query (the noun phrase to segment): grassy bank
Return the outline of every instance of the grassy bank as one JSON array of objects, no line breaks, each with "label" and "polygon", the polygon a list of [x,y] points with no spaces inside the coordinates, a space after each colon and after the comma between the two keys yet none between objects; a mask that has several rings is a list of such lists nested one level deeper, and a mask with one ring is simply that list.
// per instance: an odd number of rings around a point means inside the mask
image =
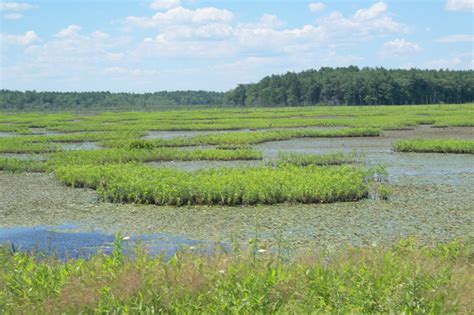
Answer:
[{"label": "grassy bank", "polygon": [[429,314],[468,314],[474,312],[473,297],[474,257],[471,246],[457,242],[430,247],[421,247],[411,240],[403,240],[390,247],[370,247],[341,250],[335,253],[306,252],[290,257],[259,248],[257,244],[248,250],[235,251],[231,254],[218,253],[208,256],[199,255],[191,249],[182,251],[166,262],[163,258],[150,256],[140,249],[134,258],[122,255],[121,242],[116,242],[112,256],[97,254],[88,260],[79,259],[62,262],[50,257],[37,257],[27,253],[13,252],[8,246],[0,247],[0,313],[157,313],[256,314],[358,313]]}]

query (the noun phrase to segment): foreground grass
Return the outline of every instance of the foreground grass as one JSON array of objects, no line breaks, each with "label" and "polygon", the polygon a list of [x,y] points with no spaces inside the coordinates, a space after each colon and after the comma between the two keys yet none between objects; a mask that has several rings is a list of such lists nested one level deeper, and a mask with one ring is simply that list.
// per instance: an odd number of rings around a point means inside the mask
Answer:
[{"label": "foreground grass", "polygon": [[395,142],[393,147],[395,151],[404,152],[439,153],[457,153],[474,154],[474,140],[445,139],[416,139],[414,140],[403,140]]},{"label": "foreground grass", "polygon": [[62,182],[75,187],[89,187],[97,190],[98,194],[106,200],[114,202],[130,202],[163,205],[181,205],[200,204],[211,205],[215,204],[228,205],[273,204],[286,202],[311,203],[326,203],[340,201],[353,201],[368,197],[367,171],[350,166],[334,167],[318,167],[314,166],[300,167],[289,165],[276,167],[270,166],[265,166],[241,169],[237,168],[225,168],[200,170],[192,172],[181,171],[173,168],[156,168],[135,164],[99,165],[67,165],[55,168],[56,176]]},{"label": "foreground grass", "polygon": [[404,240],[390,247],[373,247],[342,250],[337,253],[303,253],[292,258],[266,252],[255,247],[247,251],[234,250],[232,254],[217,253],[206,256],[193,253],[191,249],[180,252],[167,261],[160,257],[147,255],[143,250],[139,250],[134,258],[122,255],[121,244],[117,241],[112,255],[97,254],[88,260],[79,259],[63,262],[50,257],[38,257],[27,253],[13,252],[5,246],[0,248],[0,313],[147,313],[186,314],[195,313],[218,314],[303,314],[316,313],[367,314],[371,313],[412,314],[468,314],[474,311],[473,299],[474,285],[474,255],[470,246],[457,242],[430,247],[421,247],[411,240]]}]

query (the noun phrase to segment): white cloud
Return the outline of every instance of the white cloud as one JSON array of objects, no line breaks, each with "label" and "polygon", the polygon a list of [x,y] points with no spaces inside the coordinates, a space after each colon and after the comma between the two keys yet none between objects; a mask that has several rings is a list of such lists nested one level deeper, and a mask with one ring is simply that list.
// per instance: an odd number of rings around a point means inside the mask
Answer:
[{"label": "white cloud", "polygon": [[321,2],[316,2],[318,3],[310,3],[308,7],[311,12],[315,12],[323,10],[325,8],[325,4]]},{"label": "white cloud", "polygon": [[454,69],[461,65],[463,60],[459,57],[453,57],[451,58],[445,58],[435,59],[428,62],[427,65],[428,68],[437,69]]},{"label": "white cloud", "polygon": [[457,35],[452,35],[440,38],[436,40],[436,42],[443,43],[450,43],[469,42],[474,42],[474,35],[460,34],[455,34]]},{"label": "white cloud", "polygon": [[417,43],[411,42],[404,39],[394,39],[396,40],[389,41],[384,43],[381,52],[383,56],[399,56],[397,57],[403,56],[410,55],[421,51],[421,46]]},{"label": "white cloud", "polygon": [[446,4],[445,6],[446,10],[453,11],[461,11],[474,12],[474,0],[447,0]]},{"label": "white cloud", "polygon": [[187,9],[180,6],[171,9],[165,12],[158,12],[151,17],[142,17],[130,16],[125,19],[125,24],[130,27],[151,28],[160,27],[182,25],[214,23],[230,22],[233,18],[233,13],[225,9],[220,9],[212,7],[199,8],[195,10]]},{"label": "white cloud", "polygon": [[28,45],[38,41],[40,41],[40,39],[36,33],[34,31],[30,30],[31,31],[27,31],[24,35],[18,35],[0,34],[0,39],[2,43],[11,44],[24,45]]},{"label": "white cloud", "polygon": [[124,52],[124,46],[129,43],[122,38],[112,38],[109,34],[99,31],[97,31],[86,34],[81,33],[79,27],[74,25],[61,30],[50,40],[40,44],[31,45],[25,49],[20,63],[14,68],[8,72],[10,77],[14,77],[18,80],[30,80],[34,82],[44,79],[57,80],[66,84],[66,81],[75,82],[87,81],[94,77],[105,67],[112,67],[115,63],[123,62]]},{"label": "white cloud", "polygon": [[23,11],[35,8],[36,7],[28,3],[8,2],[1,2],[0,5],[0,10],[11,11]]},{"label": "white cloud", "polygon": [[[191,10],[179,7],[164,12],[160,12],[150,17],[127,17],[126,24],[148,28],[159,28],[158,34],[146,38],[136,47],[131,50],[130,55],[132,60],[155,60],[160,57],[205,59],[234,58],[241,56],[257,56],[264,57],[278,55],[289,57],[294,56],[293,62],[300,62],[303,55],[313,62],[316,57],[320,60],[328,53],[328,48],[332,53],[331,61],[338,57],[338,64],[345,64],[345,60],[360,61],[360,57],[334,53],[338,47],[351,47],[365,41],[390,34],[406,32],[407,27],[394,21],[388,14],[386,5],[379,2],[366,9],[361,9],[351,16],[345,17],[339,12],[335,12],[325,17],[320,18],[316,24],[304,25],[298,28],[284,28],[285,23],[273,15],[265,14],[255,23],[236,23],[233,19],[233,13],[224,9],[227,14],[222,14],[222,10],[213,8],[206,8]],[[218,17],[217,22],[214,17]]]},{"label": "white cloud", "polygon": [[319,21],[320,27],[322,27],[331,40],[336,40],[354,42],[365,40],[379,36],[394,33],[404,33],[408,31],[408,27],[395,21],[386,13],[387,7],[384,3],[379,2],[366,9],[358,10],[353,16],[345,17],[339,11],[332,12],[329,16],[321,18]]},{"label": "white cloud", "polygon": [[20,19],[24,16],[22,14],[18,13],[11,13],[3,15],[4,18],[10,20],[15,20]]},{"label": "white cloud", "polygon": [[[216,88],[231,87],[238,81],[254,80],[269,73],[301,70],[321,66],[343,66],[360,62],[364,59],[352,53],[352,48],[375,39],[405,32],[408,28],[392,18],[386,4],[380,2],[348,15],[336,11],[321,17],[313,23],[304,24],[299,27],[289,27],[275,15],[264,14],[252,23],[237,21],[232,11],[211,7],[189,9],[179,6],[152,13],[148,16],[130,16],[123,21],[130,31],[136,28],[148,28],[146,39],[136,39],[142,32],[117,36],[98,31],[86,33],[77,25],[71,25],[57,32],[54,37],[43,43],[28,47],[15,67],[9,67],[8,76],[16,79],[27,78],[32,82],[47,78],[53,83],[68,79],[72,82],[88,81],[84,85],[91,86],[93,77],[103,86],[107,84],[99,81],[106,79],[121,80],[134,76],[134,86],[149,86],[156,89],[156,82],[161,82],[167,87],[193,88],[209,86],[209,82],[215,82]],[[171,77],[178,83],[170,83]],[[159,67],[159,71],[152,68]]]},{"label": "white cloud", "polygon": [[180,6],[180,0],[155,0],[150,4],[150,8],[154,10],[165,10]]},{"label": "white cloud", "polygon": [[79,32],[82,28],[80,26],[76,25],[69,25],[69,26],[61,30],[57,33],[56,32],[55,37],[62,38],[73,37],[79,35]]},{"label": "white cloud", "polygon": [[354,15],[355,19],[365,20],[369,20],[379,16],[387,10],[387,5],[383,2],[379,2],[374,4],[370,7],[366,9],[361,9],[357,11]]},{"label": "white cloud", "polygon": [[264,14],[260,19],[260,26],[272,27],[273,28],[279,27],[285,25],[285,24],[283,21],[279,20],[277,16],[269,14]]},{"label": "white cloud", "polygon": [[155,70],[145,69],[134,68],[132,69],[125,67],[110,67],[105,69],[104,68],[103,74],[113,77],[117,77],[117,75],[130,75],[139,77],[148,76],[154,76],[160,74],[160,72]]}]

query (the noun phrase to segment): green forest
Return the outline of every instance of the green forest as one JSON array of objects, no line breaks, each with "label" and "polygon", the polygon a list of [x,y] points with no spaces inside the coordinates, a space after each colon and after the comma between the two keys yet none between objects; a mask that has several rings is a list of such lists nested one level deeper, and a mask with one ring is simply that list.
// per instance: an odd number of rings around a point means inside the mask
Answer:
[{"label": "green forest", "polygon": [[0,90],[0,110],[55,110],[114,109],[146,109],[169,108],[180,106],[223,106],[254,107],[324,105],[401,105],[420,104],[465,103],[474,101],[474,70],[457,71],[451,70],[438,70],[366,68],[351,67],[332,68],[326,67],[317,70],[313,69],[297,73],[289,72],[285,74],[267,76],[257,83],[247,84],[240,84],[235,88],[226,92],[194,91],[166,91],[140,94],[132,93],[88,92],[49,92]]},{"label": "green forest", "polygon": [[403,69],[391,70],[380,68],[360,68],[352,66],[343,68],[322,68],[318,70],[309,70],[298,73],[289,72],[283,75],[274,75],[266,77],[256,84],[241,84],[233,90],[226,93],[226,103],[241,106],[296,106],[320,104],[331,105],[398,105],[452,103],[464,103],[474,101],[474,70],[464,71]]}]

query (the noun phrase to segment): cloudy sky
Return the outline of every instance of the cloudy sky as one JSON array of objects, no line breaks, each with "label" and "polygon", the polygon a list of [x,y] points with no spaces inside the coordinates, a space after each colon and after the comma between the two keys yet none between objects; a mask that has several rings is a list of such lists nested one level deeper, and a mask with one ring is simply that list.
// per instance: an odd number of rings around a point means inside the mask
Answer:
[{"label": "cloudy sky", "polygon": [[139,92],[165,90],[201,89],[222,91],[232,88],[238,83],[256,82],[265,75],[325,66],[381,66],[389,68],[474,69],[474,0],[362,1],[327,1],[317,2],[293,0],[241,0],[237,1],[161,0],[152,1],[98,0],[49,0],[45,1],[13,2],[2,1],[0,5],[1,24],[0,31],[0,89],[67,91],[102,90]]}]

